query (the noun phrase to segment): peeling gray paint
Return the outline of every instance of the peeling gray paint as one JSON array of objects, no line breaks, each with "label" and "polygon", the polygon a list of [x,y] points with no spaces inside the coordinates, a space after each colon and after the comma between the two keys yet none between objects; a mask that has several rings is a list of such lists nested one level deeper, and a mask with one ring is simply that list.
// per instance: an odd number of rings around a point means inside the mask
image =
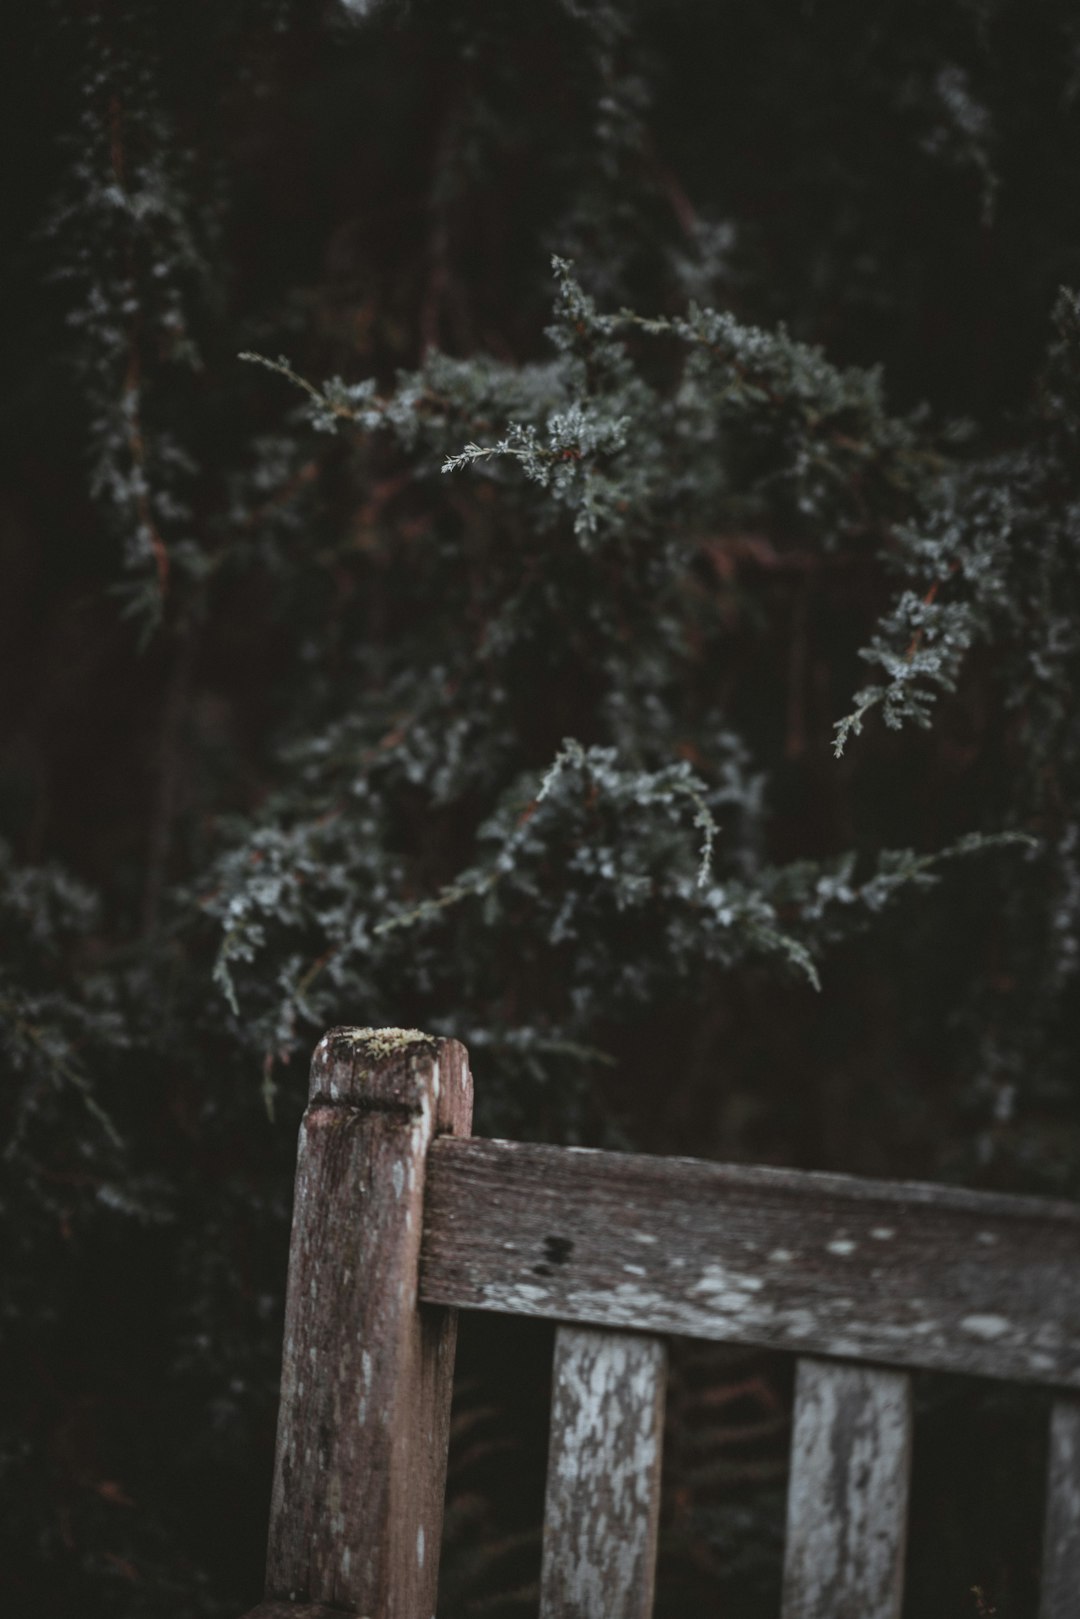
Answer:
[{"label": "peeling gray paint", "polygon": [[799,1362],[789,1488],[782,1619],[900,1619],[912,1422],[910,1379],[906,1374],[804,1359]]},{"label": "peeling gray paint", "polygon": [[648,1619],[651,1607],[659,1492],[659,1474],[666,1353],[660,1340],[634,1335],[560,1327],[556,1344],[542,1577],[541,1619]]}]

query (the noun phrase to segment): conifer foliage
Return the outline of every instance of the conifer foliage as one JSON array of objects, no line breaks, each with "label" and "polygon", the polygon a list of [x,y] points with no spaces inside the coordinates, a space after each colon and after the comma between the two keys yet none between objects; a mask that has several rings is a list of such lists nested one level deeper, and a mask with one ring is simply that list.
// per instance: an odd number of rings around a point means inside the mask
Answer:
[{"label": "conifer foliage", "polygon": [[[474,1059],[480,1131],[1075,1194],[1080,1187],[1080,472],[1080,222],[1071,162],[1080,132],[1080,21],[1072,5],[959,0],[933,6],[546,0],[534,5],[203,0],[186,8],[100,0],[27,14],[16,108],[37,160],[14,187],[10,269],[19,292],[5,420],[5,720],[0,746],[0,1038],[5,1059],[2,1210],[10,1234],[0,1466],[7,1612],[234,1615],[258,1596],[296,1122],[311,1044],[333,1022],[415,1025],[464,1039]],[[491,1456],[525,1479],[530,1439],[508,1416],[488,1434],[492,1353],[467,1339],[446,1548],[447,1614],[527,1614],[537,1566],[530,1483],[499,1484]],[[658,1613],[769,1612],[777,1575],[772,1462],[684,1467],[676,1437]],[[953,1614],[979,1577],[1007,1614],[1027,1612],[1024,1522],[983,1553],[962,1523],[935,1570],[912,1571],[922,1615]],[[994,1464],[972,1461],[994,1517],[1029,1441],[1005,1414]]]}]

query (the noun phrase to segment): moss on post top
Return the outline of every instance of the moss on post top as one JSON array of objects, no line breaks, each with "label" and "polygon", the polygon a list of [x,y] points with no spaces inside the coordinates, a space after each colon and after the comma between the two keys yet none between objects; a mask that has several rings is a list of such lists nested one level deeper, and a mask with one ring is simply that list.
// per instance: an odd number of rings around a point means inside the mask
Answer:
[{"label": "moss on post top", "polygon": [[314,1104],[339,1105],[417,1114],[427,1111],[439,1118],[448,1106],[457,1112],[446,1085],[456,1092],[467,1080],[467,1057],[458,1042],[437,1037],[417,1029],[345,1027],[329,1030],[315,1049],[311,1064],[310,1099]]},{"label": "moss on post top", "polygon": [[438,1038],[419,1030],[391,1027],[361,1027],[343,1026],[330,1031],[326,1038],[335,1042],[346,1043],[361,1050],[370,1061],[377,1062],[419,1047],[434,1050],[438,1044]]}]

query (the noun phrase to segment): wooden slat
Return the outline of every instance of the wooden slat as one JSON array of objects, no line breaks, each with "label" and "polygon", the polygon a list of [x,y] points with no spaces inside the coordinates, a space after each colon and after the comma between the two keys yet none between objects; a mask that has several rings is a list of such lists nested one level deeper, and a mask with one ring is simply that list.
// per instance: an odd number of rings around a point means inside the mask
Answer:
[{"label": "wooden slat", "polygon": [[1060,1397],[1054,1403],[1051,1414],[1047,1494],[1040,1619],[1074,1619],[1080,1609],[1080,1398]]},{"label": "wooden slat", "polygon": [[799,1358],[786,1534],[782,1619],[899,1619],[901,1610],[912,1426],[912,1402],[909,1374]]},{"label": "wooden slat", "polygon": [[314,1602],[381,1619],[425,1619],[434,1612],[449,1424],[455,1322],[451,1311],[417,1309],[418,1262],[427,1150],[437,1130],[467,1130],[471,1114],[471,1084],[464,1049],[454,1041],[435,1041],[408,1031],[343,1030],[326,1035],[312,1059],[311,1100],[301,1129],[286,1308],[285,1345],[266,1580],[267,1599]]},{"label": "wooden slat", "polygon": [[648,1619],[652,1612],[667,1352],[661,1340],[638,1335],[561,1327],[556,1336],[543,1549],[540,1619]]},{"label": "wooden slat", "polygon": [[979,1194],[952,1189],[503,1142],[442,1140],[430,1154],[420,1294],[429,1301],[658,1333],[674,1333],[913,1367],[936,1368],[1080,1388],[1080,1206]]}]

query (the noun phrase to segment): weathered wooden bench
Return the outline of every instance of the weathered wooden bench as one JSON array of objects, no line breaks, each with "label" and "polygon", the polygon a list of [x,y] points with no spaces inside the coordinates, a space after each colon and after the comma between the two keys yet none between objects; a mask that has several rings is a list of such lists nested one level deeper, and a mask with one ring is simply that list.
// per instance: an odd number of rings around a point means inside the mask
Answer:
[{"label": "weathered wooden bench", "polygon": [[429,1619],[435,1611],[457,1309],[515,1312],[558,1321],[542,1565],[541,1619],[642,1619],[651,1612],[668,1334],[790,1350],[798,1357],[783,1590],[783,1619],[896,1619],[900,1612],[912,1430],[911,1371],[927,1367],[1053,1387],[1041,1619],[1075,1619],[1080,1612],[1080,1207],[944,1188],[469,1138],[472,1087],[464,1047],[409,1031],[337,1029],[318,1044],[299,1148],[265,1600],[250,1619]]}]

